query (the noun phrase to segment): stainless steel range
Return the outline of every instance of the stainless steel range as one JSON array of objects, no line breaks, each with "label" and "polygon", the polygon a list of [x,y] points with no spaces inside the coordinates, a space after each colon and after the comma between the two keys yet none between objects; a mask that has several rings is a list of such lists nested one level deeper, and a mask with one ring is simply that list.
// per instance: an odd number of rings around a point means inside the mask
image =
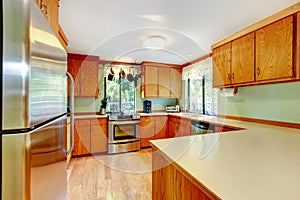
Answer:
[{"label": "stainless steel range", "polygon": [[140,116],[136,114],[127,115],[115,114],[110,114],[109,117],[108,138],[108,153],[110,154],[121,153],[140,150]]}]

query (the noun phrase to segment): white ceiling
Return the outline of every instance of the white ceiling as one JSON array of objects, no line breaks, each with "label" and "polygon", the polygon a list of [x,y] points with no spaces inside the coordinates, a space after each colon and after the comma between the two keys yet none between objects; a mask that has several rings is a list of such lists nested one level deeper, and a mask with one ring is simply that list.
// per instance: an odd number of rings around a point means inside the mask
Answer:
[{"label": "white ceiling", "polygon": [[[69,40],[68,52],[82,54],[93,55],[97,55],[104,60],[108,60],[134,62],[150,61],[167,63],[182,64],[195,59],[210,52],[210,45],[215,42],[248,26],[281,10],[299,1],[297,0],[217,0],[118,0],[60,0],[59,20],[62,27]],[[154,35],[164,36],[167,40],[167,44],[163,50],[151,50],[145,49],[142,45],[143,40]]]}]

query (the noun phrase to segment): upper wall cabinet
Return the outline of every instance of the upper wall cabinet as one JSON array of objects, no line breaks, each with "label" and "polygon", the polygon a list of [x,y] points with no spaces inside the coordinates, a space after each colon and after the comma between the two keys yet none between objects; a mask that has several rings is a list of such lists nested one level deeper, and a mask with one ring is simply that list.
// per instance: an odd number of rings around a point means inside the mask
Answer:
[{"label": "upper wall cabinet", "polygon": [[283,19],[272,24],[262,28],[256,31],[256,80],[258,81],[274,79],[285,78],[289,78],[293,76],[293,15]]},{"label": "upper wall cabinet", "polygon": [[175,65],[169,65],[157,63],[147,62],[143,62],[142,67],[143,74],[142,85],[142,98],[181,98],[182,94],[181,95],[182,87],[182,70],[179,66]]},{"label": "upper wall cabinet", "polygon": [[233,41],[216,48],[213,51],[213,83],[214,87],[229,86],[233,84],[249,83],[254,81],[254,33],[250,33],[237,39]]},{"label": "upper wall cabinet", "polygon": [[230,79],[231,73],[231,43],[228,43],[214,49],[213,50],[213,57],[212,55],[213,63],[213,85],[214,87],[226,85],[230,85],[231,83]]},{"label": "upper wall cabinet", "polygon": [[212,45],[213,57],[213,87],[227,87],[253,85],[289,81],[300,81],[300,2],[293,6],[261,21]]},{"label": "upper wall cabinet", "polygon": [[68,40],[59,24],[59,0],[36,0],[36,2],[41,11],[44,15],[52,28],[54,32],[60,41],[65,50],[68,44]]},{"label": "upper wall cabinet", "polygon": [[74,89],[74,95],[75,97],[96,98],[98,97],[98,69],[99,57],[97,56],[90,56],[74,54],[68,54],[68,72],[73,76],[75,84]]}]

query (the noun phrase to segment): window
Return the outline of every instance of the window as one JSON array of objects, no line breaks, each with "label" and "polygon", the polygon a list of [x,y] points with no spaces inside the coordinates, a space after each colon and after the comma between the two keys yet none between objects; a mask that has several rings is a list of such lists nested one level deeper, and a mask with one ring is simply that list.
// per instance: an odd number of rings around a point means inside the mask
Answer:
[{"label": "window", "polygon": [[194,113],[198,113],[212,115],[216,115],[218,112],[217,104],[218,106],[218,89],[214,89],[212,86],[212,65],[211,58],[204,60],[183,69],[183,78],[185,81],[185,109],[190,112]]},{"label": "window", "polygon": [[111,76],[110,78],[106,80],[106,91],[107,103],[107,107],[106,109],[108,113],[133,113],[135,112],[136,90],[136,81],[131,81],[127,80],[127,74],[133,74],[134,78],[139,72],[140,74],[140,67],[133,67],[113,65],[114,66],[109,65],[105,67],[105,77],[108,77],[112,70],[114,72],[114,76],[111,80]]}]

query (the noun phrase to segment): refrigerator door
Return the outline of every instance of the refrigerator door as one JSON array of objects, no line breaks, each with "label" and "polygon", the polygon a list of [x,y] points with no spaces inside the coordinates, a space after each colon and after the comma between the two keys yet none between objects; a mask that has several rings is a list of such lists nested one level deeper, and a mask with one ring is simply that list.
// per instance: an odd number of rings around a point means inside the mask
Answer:
[{"label": "refrigerator door", "polygon": [[52,118],[60,115],[66,113],[66,81],[65,76],[67,69],[67,56],[64,49],[56,37],[49,24],[33,0],[26,0],[22,1],[16,0],[3,0],[3,62],[3,70],[3,103],[2,130],[9,130],[24,129],[35,126]]},{"label": "refrigerator door", "polygon": [[2,151],[3,155],[2,180],[2,199],[11,199],[52,200],[67,200],[67,174],[66,149],[67,117],[65,115],[33,131],[26,133],[3,135],[3,147]]}]

